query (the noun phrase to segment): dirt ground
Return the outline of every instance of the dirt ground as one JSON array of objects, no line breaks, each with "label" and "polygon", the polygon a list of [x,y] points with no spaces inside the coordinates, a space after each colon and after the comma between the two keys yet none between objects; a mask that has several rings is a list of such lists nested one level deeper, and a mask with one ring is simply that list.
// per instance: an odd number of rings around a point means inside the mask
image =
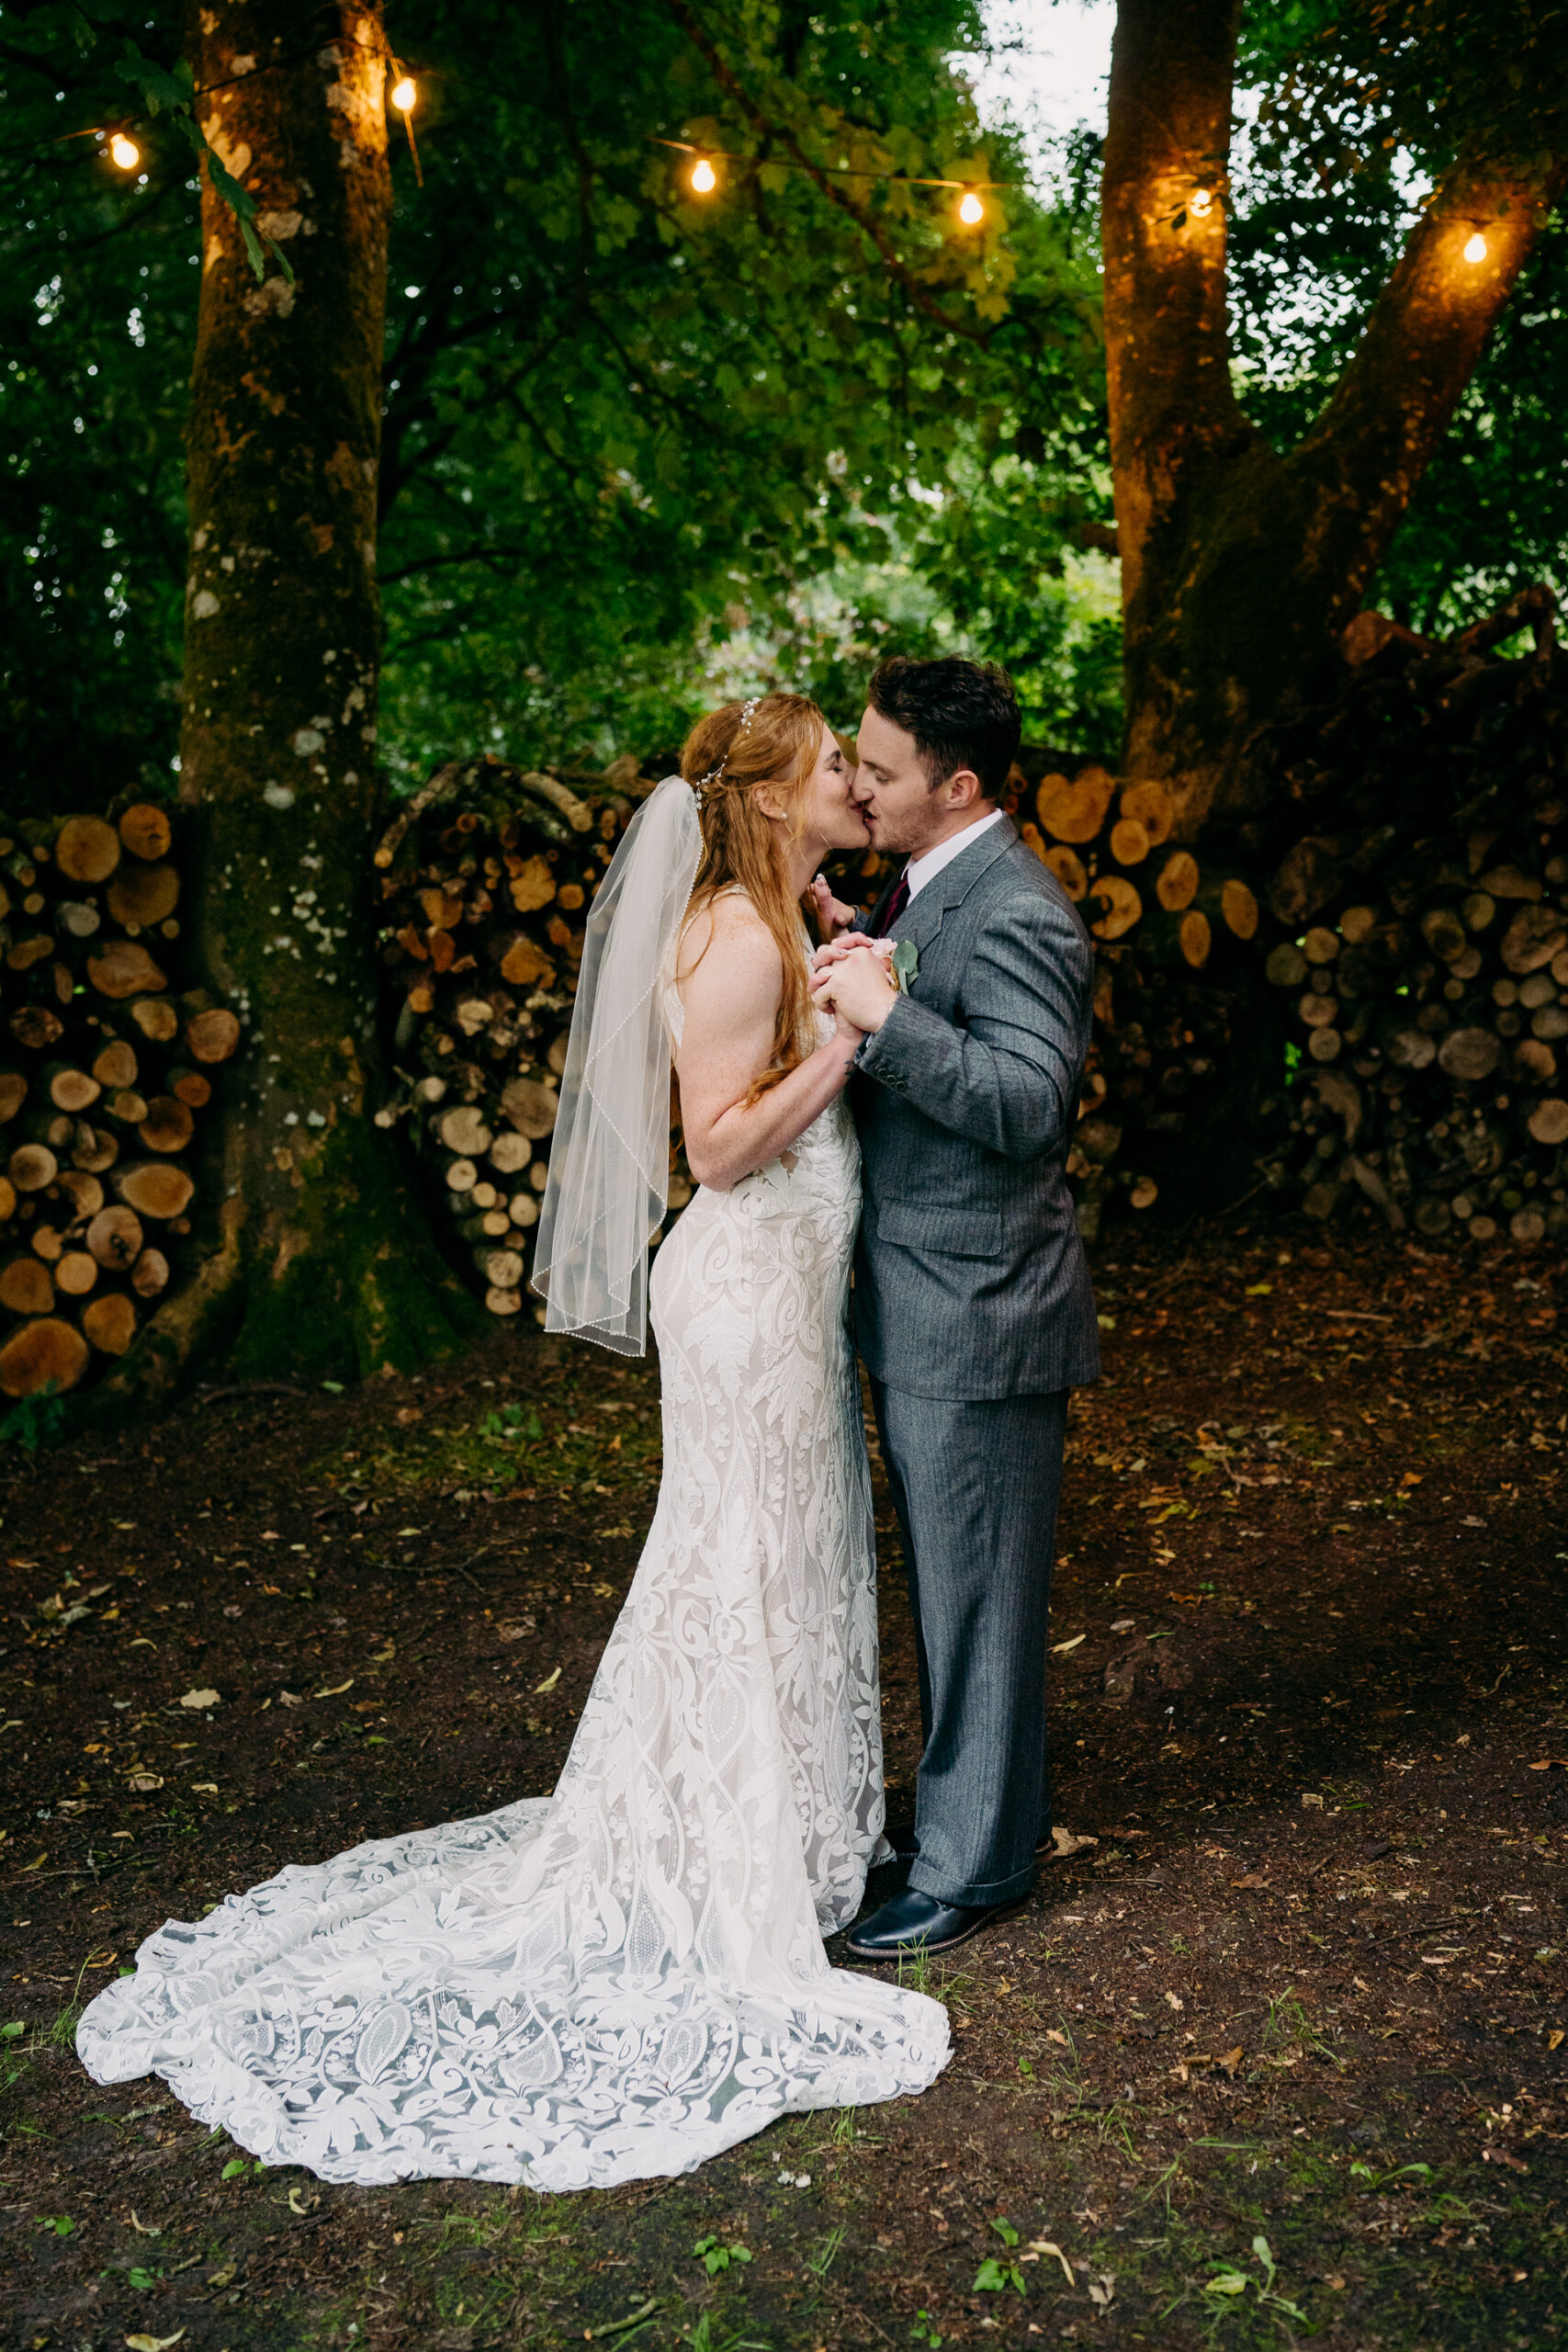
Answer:
[{"label": "dirt ground", "polygon": [[[1097,1261],[1108,1378],[1075,1401],[1052,1639],[1058,1816],[1076,1849],[1044,1867],[1030,1906],[929,1973],[956,2025],[956,2057],[923,2100],[789,2120],[680,2181],[559,2199],[441,2182],[358,2192],[244,2163],[151,2081],[99,2090],[73,2059],[75,2007],[166,1917],[191,1918],[280,1864],[551,1788],[649,1517],[658,1473],[657,1372],[506,1330],[452,1370],[334,1396],[211,1392],[146,1430],[6,1462],[4,1583],[0,2255],[6,2342],[23,2347],[369,2348],[605,2344],[655,2352],[1073,2342],[1115,2346],[1540,2347],[1568,2344],[1567,1556],[1563,1270],[1540,1253],[1433,1254],[1394,1241],[1219,1227],[1175,1239],[1115,1238]],[[891,1815],[908,1817],[917,1735],[909,1623],[884,1503],[884,1666]]]}]

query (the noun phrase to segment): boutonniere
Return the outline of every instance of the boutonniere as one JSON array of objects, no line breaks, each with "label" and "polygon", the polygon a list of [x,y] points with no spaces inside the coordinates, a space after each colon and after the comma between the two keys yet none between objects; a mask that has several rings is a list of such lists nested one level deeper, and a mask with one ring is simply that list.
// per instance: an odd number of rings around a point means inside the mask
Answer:
[{"label": "boutonniere", "polygon": [[891,960],[893,974],[900,993],[907,994],[919,971],[919,952],[914,941],[906,939],[896,943]]}]

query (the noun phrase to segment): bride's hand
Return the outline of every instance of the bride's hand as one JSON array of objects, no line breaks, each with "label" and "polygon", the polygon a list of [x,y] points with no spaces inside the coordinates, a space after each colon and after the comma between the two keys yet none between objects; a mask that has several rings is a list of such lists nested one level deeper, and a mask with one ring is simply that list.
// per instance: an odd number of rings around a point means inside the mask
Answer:
[{"label": "bride's hand", "polygon": [[853,922],[857,910],[835,899],[824,875],[818,874],[808,887],[808,893],[815,905],[820,928],[829,940],[838,939]]},{"label": "bride's hand", "polygon": [[857,1049],[867,1034],[852,1023],[835,1001],[831,1006],[835,1025],[835,1040],[850,1044]]},{"label": "bride's hand", "polygon": [[819,985],[822,978],[832,966],[841,961],[845,956],[859,946],[880,947],[880,944],[860,931],[852,931],[840,934],[830,942],[817,948],[813,954],[814,985]]}]

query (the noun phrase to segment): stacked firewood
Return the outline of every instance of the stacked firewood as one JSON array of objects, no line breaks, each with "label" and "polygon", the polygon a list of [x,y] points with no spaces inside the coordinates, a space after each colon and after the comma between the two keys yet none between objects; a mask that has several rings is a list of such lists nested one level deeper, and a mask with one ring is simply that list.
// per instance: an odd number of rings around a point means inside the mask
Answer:
[{"label": "stacked firewood", "polygon": [[167,814],[154,804],[133,803],[118,815],[0,820],[0,1393],[15,1399],[51,1388],[62,1393],[125,1351],[170,1280],[169,1240],[187,1233],[196,1182],[182,1162],[212,1091],[211,1070],[235,1052],[241,1031],[235,1015],[199,994],[175,994],[181,885]]},{"label": "stacked firewood", "polygon": [[[522,770],[493,758],[444,763],[391,824],[374,854],[381,890],[380,951],[390,991],[394,1090],[378,1117],[412,1143],[447,1250],[499,1317],[524,1307],[589,905],[626,821],[652,781],[628,755],[604,772]],[[1172,803],[1161,786],[1122,786],[1099,764],[1083,764],[1070,779],[1043,754],[1026,754],[1009,792],[1025,839],[1059,878],[1101,943],[1095,1039],[1071,1169],[1084,1227],[1092,1236],[1110,1202],[1149,1206],[1234,1083],[1233,1014],[1259,914],[1252,891],[1235,871],[1207,871],[1195,854],[1169,843]],[[840,897],[865,904],[893,869],[874,853],[845,859],[829,876]],[[675,1128],[671,1136],[670,1208],[682,1207],[693,1190]]]},{"label": "stacked firewood", "polygon": [[[636,803],[649,788],[630,757],[591,777],[522,770],[492,759],[444,763],[392,822],[374,853],[381,893],[380,955],[397,1001],[392,1048],[396,1087],[377,1116],[383,1128],[401,1127],[424,1168],[439,1233],[497,1316],[514,1316],[524,1305],[590,901]],[[671,1175],[671,1206],[690,1198],[689,1180]]]},{"label": "stacked firewood", "polygon": [[1207,1138],[1231,1100],[1245,1055],[1245,1009],[1259,924],[1258,900],[1235,858],[1220,861],[1171,841],[1176,808],[1167,786],[1153,781],[1122,784],[1100,763],[1080,765],[1071,777],[1026,751],[1012,784],[1021,834],[1077,905],[1098,944],[1095,1022],[1083,1105],[1068,1170],[1076,1184],[1079,1228],[1093,1240],[1110,1205],[1145,1210],[1163,1193],[1184,1199],[1194,1193],[1194,1166],[1213,1157]]},{"label": "stacked firewood", "polygon": [[[1346,637],[1346,682],[1334,702],[1275,730],[1275,751],[1294,834],[1266,893],[1276,925],[1264,970],[1288,1001],[1296,1069],[1287,1094],[1285,1134],[1266,1172],[1310,1214],[1325,1219],[1346,1204],[1369,1202],[1395,1227],[1531,1243],[1568,1237],[1568,659],[1554,644],[1551,592],[1526,590],[1489,621],[1442,645],[1424,642],[1376,614],[1363,614]],[[1535,651],[1501,659],[1491,649],[1529,625]]]}]

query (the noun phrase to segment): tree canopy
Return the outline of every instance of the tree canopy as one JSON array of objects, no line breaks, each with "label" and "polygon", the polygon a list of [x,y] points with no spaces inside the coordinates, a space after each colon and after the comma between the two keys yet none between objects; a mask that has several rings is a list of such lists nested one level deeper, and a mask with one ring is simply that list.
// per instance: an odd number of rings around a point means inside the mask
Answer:
[{"label": "tree canopy", "polygon": [[[964,65],[987,39],[970,0],[886,6],[542,5],[453,8],[420,0],[388,28],[417,84],[422,186],[400,141],[389,274],[380,557],[387,639],[382,740],[395,778],[445,750],[496,744],[525,759],[582,748],[668,747],[715,689],[784,676],[846,706],[879,646],[978,645],[1016,669],[1035,734],[1089,750],[1113,746],[1120,715],[1113,569],[1091,546],[1111,522],[1099,311],[1096,140],[1085,136],[1042,187],[1012,127],[981,120]],[[198,270],[197,191],[188,148],[161,120],[134,123],[140,168],[120,172],[88,130],[141,112],[116,66],[128,39],[167,64],[179,54],[174,9],[49,4],[0,9],[0,74],[9,127],[0,248],[4,695],[25,794],[86,800],[168,774],[176,734],[184,540],[182,440]],[[1251,0],[1244,17],[1229,280],[1238,379],[1247,413],[1283,448],[1322,407],[1435,174],[1467,144],[1549,142],[1563,11],[1539,0],[1519,10]],[[1568,513],[1552,412],[1564,368],[1563,231],[1552,220],[1386,557],[1375,593],[1416,627],[1451,626],[1527,578],[1561,571]],[[993,182],[977,231],[928,179]],[[706,200],[689,190],[689,152],[713,153],[718,186]]]}]

